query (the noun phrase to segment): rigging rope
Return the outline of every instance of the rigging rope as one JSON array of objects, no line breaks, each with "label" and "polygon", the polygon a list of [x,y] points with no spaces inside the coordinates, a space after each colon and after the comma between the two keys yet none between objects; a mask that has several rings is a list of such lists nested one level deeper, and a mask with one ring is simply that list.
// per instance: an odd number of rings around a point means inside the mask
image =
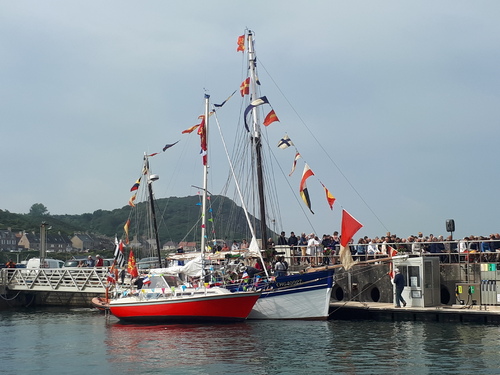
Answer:
[{"label": "rigging rope", "polygon": [[259,63],[266,72],[273,83],[300,121],[322,150],[348,184],[365,205],[378,221],[385,229],[387,231],[389,231],[385,225],[358,191],[351,182],[342,170],[338,164],[334,161],[330,155],[319,141],[315,135],[307,125],[306,123],[301,117],[292,104],[288,99],[271,75],[267,70],[261,60],[259,58]]}]

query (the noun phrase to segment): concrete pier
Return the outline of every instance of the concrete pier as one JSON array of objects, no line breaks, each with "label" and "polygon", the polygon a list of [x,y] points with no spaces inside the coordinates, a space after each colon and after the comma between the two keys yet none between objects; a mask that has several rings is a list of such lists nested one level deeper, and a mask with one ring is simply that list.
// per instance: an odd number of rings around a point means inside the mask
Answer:
[{"label": "concrete pier", "polygon": [[500,306],[482,306],[444,305],[437,307],[405,307],[397,308],[391,303],[383,303],[350,301],[351,302],[332,302],[330,305],[330,319],[346,320],[366,320],[389,321],[414,321],[463,323],[500,324]]}]

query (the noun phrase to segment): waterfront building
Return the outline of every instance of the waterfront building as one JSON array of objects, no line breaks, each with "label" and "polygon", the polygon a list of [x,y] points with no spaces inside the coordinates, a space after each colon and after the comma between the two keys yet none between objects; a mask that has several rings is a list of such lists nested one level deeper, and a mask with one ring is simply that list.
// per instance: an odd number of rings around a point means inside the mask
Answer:
[{"label": "waterfront building", "polygon": [[11,252],[18,251],[18,243],[19,239],[15,236],[17,235],[11,231],[11,227],[6,230],[0,230],[0,251],[9,251]]}]

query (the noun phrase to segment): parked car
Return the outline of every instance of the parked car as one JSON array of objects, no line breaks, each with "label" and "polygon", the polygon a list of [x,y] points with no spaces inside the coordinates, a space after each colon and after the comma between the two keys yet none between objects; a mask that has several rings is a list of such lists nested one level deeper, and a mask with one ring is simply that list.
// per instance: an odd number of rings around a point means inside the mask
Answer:
[{"label": "parked car", "polygon": [[[85,258],[77,258],[68,260],[64,263],[63,267],[78,267],[79,263],[82,262],[86,267],[86,261],[87,257],[83,257]],[[103,267],[110,267],[113,263],[114,259],[103,259]]]},{"label": "parked car", "polygon": [[144,272],[152,268],[158,268],[162,267],[160,265],[157,257],[149,257],[141,259],[137,262],[137,267],[139,271],[140,272]]},{"label": "parked car", "polygon": [[82,260],[75,259],[71,259],[66,261],[63,266],[64,268],[71,267],[78,267],[79,263]]},{"label": "parked car", "polygon": [[108,267],[112,266],[113,262],[114,262],[114,258],[110,258],[112,259],[104,259],[104,267]]},{"label": "parked car", "polygon": [[40,258],[30,258],[27,263],[26,268],[34,269],[43,268],[61,268],[64,264],[65,263],[61,260],[53,259],[47,259],[49,258],[44,259],[43,267],[41,267],[40,262]]}]

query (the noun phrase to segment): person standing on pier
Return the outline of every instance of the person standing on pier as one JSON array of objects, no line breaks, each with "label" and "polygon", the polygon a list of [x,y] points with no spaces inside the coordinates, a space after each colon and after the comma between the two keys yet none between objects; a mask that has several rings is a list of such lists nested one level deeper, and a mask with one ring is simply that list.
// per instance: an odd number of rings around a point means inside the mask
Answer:
[{"label": "person standing on pier", "polygon": [[394,282],[393,280],[396,290],[396,299],[395,304],[396,302],[396,308],[400,308],[402,303],[404,308],[405,306],[406,308],[406,302],[403,298],[402,295],[403,289],[404,291],[405,281],[404,277],[400,272],[397,268],[393,271],[395,272]]},{"label": "person standing on pier", "polygon": [[290,247],[291,254],[292,256],[292,260],[293,264],[300,265],[300,252],[298,246],[298,237],[293,233],[295,232],[291,232],[289,237],[288,240],[288,244]]},{"label": "person standing on pier", "polygon": [[94,267],[95,265],[95,260],[91,257],[93,256],[89,255],[86,262],[86,266],[89,267]]},{"label": "person standing on pier", "polygon": [[95,267],[103,267],[104,263],[103,257],[102,259],[99,254],[97,255],[96,256]]}]

